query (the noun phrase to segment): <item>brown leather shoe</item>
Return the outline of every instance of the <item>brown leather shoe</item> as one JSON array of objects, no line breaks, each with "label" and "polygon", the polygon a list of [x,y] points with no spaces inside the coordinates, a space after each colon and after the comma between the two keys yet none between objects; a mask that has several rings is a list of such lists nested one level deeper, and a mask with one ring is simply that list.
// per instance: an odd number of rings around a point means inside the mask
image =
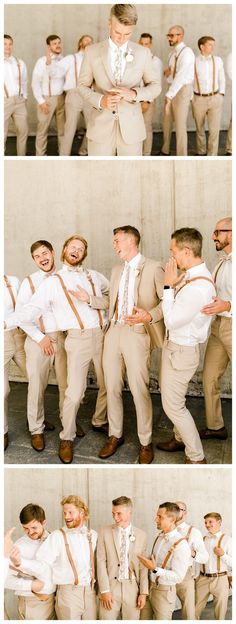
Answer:
[{"label": "brown leather shoe", "polygon": [[207,428],[200,430],[199,433],[201,439],[209,439],[213,438],[217,439],[226,440],[228,437],[228,433],[226,428],[224,427],[221,428],[217,430],[214,430]]},{"label": "brown leather shoe", "polygon": [[84,431],[78,422],[76,425],[76,436],[80,438],[84,437],[85,436],[85,432]]},{"label": "brown leather shoe", "polygon": [[109,424],[107,423],[105,423],[99,426],[92,425],[92,427],[93,431],[98,432],[105,433],[103,434],[108,435],[109,431]]},{"label": "brown leather shoe", "polygon": [[4,435],[4,452],[7,448],[9,443],[8,433],[7,431]]},{"label": "brown leather shoe", "polygon": [[185,463],[188,464],[207,464],[207,461],[205,457],[204,456],[203,460],[198,461],[194,461],[190,460],[190,459],[187,455],[185,458]]},{"label": "brown leather shoe", "polygon": [[116,451],[118,447],[124,443],[124,437],[118,438],[114,436],[110,436],[107,441],[103,448],[101,450],[99,454],[99,458],[105,459],[113,455]]},{"label": "brown leather shoe", "polygon": [[39,452],[43,451],[45,447],[45,442],[43,433],[41,434],[35,434],[31,435],[31,445],[34,449],[35,450]]},{"label": "brown leather shoe", "polygon": [[48,420],[44,420],[44,425],[45,431],[51,431],[55,430],[55,426],[49,421]]},{"label": "brown leather shoe", "polygon": [[149,464],[153,461],[154,455],[153,451],[153,447],[152,443],[149,444],[145,446],[141,445],[140,444],[139,459],[139,464]]},{"label": "brown leather shoe", "polygon": [[173,438],[166,442],[162,443],[157,443],[156,448],[157,446],[157,449],[169,452],[183,451],[185,450],[185,446],[182,442],[178,442],[173,436]]},{"label": "brown leather shoe", "polygon": [[73,441],[69,440],[62,440],[60,441],[59,450],[59,457],[62,462],[68,464],[66,463],[71,463],[73,459]]}]

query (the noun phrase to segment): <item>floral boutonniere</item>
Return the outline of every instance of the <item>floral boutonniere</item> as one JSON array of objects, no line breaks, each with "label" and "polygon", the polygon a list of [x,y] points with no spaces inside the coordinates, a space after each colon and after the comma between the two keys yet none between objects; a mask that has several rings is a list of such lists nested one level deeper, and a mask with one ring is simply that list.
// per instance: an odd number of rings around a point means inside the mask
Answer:
[{"label": "floral boutonniere", "polygon": [[129,538],[130,542],[134,542],[136,538],[135,537],[133,533],[130,535],[129,534]]},{"label": "floral boutonniere", "polygon": [[128,48],[126,53],[125,54],[125,58],[127,63],[129,63],[133,62],[134,58],[134,54],[131,48]]}]

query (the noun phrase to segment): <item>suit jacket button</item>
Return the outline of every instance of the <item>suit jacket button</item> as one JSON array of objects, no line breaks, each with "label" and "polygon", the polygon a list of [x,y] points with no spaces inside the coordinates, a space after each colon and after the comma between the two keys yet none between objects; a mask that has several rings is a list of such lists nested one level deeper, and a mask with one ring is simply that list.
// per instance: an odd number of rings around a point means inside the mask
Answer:
[{"label": "suit jacket button", "polygon": [[117,577],[114,577],[115,580],[117,580]]}]

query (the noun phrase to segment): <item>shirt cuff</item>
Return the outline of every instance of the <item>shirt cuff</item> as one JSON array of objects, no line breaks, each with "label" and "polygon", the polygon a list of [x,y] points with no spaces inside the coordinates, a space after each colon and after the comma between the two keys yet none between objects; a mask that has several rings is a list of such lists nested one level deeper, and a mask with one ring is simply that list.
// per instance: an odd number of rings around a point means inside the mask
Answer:
[{"label": "shirt cuff", "polygon": [[163,289],[163,301],[173,301],[174,299],[174,288],[170,287],[169,289]]}]

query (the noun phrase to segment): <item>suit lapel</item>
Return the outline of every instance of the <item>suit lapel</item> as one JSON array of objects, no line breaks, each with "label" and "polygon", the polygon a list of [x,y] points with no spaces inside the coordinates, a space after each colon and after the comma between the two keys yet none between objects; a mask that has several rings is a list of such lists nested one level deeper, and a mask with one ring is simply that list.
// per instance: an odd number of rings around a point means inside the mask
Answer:
[{"label": "suit lapel", "polygon": [[126,61],[125,69],[121,82],[121,86],[123,82],[130,82],[126,79],[129,77],[129,73],[131,78],[132,78],[133,70],[135,62],[135,53],[134,51],[132,42],[130,42],[130,43],[128,46],[128,50],[132,51],[133,59],[133,61],[132,62],[128,62]]},{"label": "suit lapel", "polygon": [[136,540],[137,542],[137,533],[136,528],[132,527],[131,530],[131,536],[132,534],[135,538],[135,540],[134,541],[129,539],[129,549],[128,558],[129,564],[129,568],[130,570],[131,566],[133,558],[134,551],[135,545]]},{"label": "suit lapel", "polygon": [[124,269],[124,264],[122,264],[117,270],[117,271],[116,275],[114,279],[113,290],[112,312],[112,317],[115,311],[115,308],[118,295],[120,279]]},{"label": "suit lapel", "polygon": [[108,58],[109,56],[108,51],[109,53],[109,45],[108,41],[109,40],[105,41],[101,44],[101,59],[108,77],[112,84],[114,84],[115,80],[110,67]]},{"label": "suit lapel", "polygon": [[137,306],[138,300],[138,292],[144,266],[146,258],[143,256],[142,255],[138,266],[136,270],[137,272],[135,279],[134,288],[134,305]]},{"label": "suit lapel", "polygon": [[114,525],[112,525],[112,535],[113,539],[117,554],[118,560],[120,560],[120,549],[119,545],[118,530],[116,526]]}]

